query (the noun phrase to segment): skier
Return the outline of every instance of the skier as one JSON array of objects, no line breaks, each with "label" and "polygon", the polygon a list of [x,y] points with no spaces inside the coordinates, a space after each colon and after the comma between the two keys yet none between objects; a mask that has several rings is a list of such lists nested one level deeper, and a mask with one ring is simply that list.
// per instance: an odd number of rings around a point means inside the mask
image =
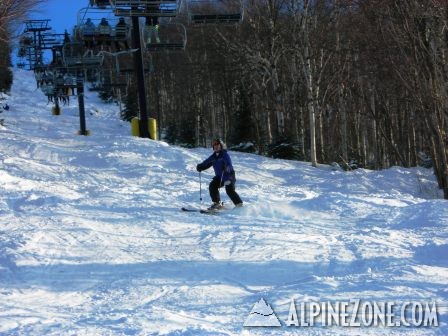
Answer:
[{"label": "skier", "polygon": [[160,43],[159,32],[159,23],[158,18],[159,17],[156,16],[152,17],[146,17],[145,30],[145,31],[147,38],[147,44],[151,44],[152,39],[152,35],[154,35],[156,40],[156,43]]},{"label": "skier", "polygon": [[129,49],[129,46],[127,40],[128,30],[128,26],[123,17],[121,17],[116,25],[115,30],[115,37],[116,39],[115,44],[117,51],[119,51],[123,48],[121,48],[122,44],[119,42],[123,42],[125,50]]},{"label": "skier", "polygon": [[83,38],[85,42],[85,47],[88,49],[92,49],[94,46],[94,37],[96,30],[95,24],[92,22],[90,18],[86,18],[88,19],[82,27]]},{"label": "skier", "polygon": [[235,183],[236,181],[235,174],[230,157],[226,149],[225,143],[220,139],[215,139],[212,143],[214,153],[204,161],[202,163],[198,164],[196,168],[198,172],[205,170],[213,166],[215,176],[209,184],[209,192],[213,203],[207,210],[219,210],[223,208],[223,205],[220,201],[220,197],[219,188],[225,186],[226,192],[236,207],[241,207],[243,203],[240,197],[235,190]]},{"label": "skier", "polygon": [[104,42],[106,43],[108,50],[111,44],[110,38],[111,39],[112,30],[106,18],[102,18],[100,23],[98,26],[98,45],[102,47],[103,42]]}]

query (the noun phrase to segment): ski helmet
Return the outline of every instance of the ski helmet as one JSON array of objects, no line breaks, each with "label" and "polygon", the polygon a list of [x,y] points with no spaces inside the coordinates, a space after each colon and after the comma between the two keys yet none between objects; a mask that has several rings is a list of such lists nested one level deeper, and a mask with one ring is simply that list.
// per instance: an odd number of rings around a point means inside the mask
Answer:
[{"label": "ski helmet", "polygon": [[227,147],[223,140],[219,138],[217,138],[212,141],[212,147],[218,144],[220,145],[222,150],[226,150],[227,148]]}]

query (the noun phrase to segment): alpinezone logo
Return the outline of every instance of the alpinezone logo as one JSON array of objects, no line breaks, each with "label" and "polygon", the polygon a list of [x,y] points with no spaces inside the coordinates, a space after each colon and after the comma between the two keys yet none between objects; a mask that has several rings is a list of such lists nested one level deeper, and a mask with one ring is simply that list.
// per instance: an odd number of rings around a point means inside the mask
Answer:
[{"label": "alpinezone logo", "polygon": [[[327,327],[331,326],[356,327],[439,327],[439,321],[438,308],[435,302],[400,302],[402,303],[388,302],[365,301],[358,299],[352,299],[348,301],[304,302],[295,302],[294,298],[291,298],[289,312],[284,322],[286,327]],[[244,327],[281,327],[282,325],[270,305],[262,298],[255,303],[250,313],[243,324]]]},{"label": "alpinezone logo", "polygon": [[246,319],[243,325],[245,327],[280,327],[281,325],[279,321],[274,312],[269,304],[268,305],[262,297],[257,303],[255,303],[249,315]]}]

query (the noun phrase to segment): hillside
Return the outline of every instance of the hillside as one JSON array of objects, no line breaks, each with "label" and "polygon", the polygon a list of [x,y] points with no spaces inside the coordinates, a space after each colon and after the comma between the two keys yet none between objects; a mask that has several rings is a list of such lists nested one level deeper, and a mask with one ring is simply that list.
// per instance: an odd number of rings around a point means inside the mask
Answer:
[{"label": "hillside", "polygon": [[[309,163],[271,159],[249,154],[231,153],[237,176],[237,189],[246,204],[243,208],[224,212],[214,216],[179,211],[183,205],[200,208],[209,205],[208,184],[213,172],[202,173],[203,204],[199,200],[199,177],[194,167],[211,153],[211,149],[186,149],[150,140],[131,137],[129,124],[119,120],[118,106],[102,104],[92,93],[86,97],[87,127],[93,134],[87,137],[76,135],[79,125],[76,100],[63,107],[62,116],[52,116],[45,96],[37,88],[32,72],[17,70],[9,102],[11,109],[0,114],[3,124],[0,131],[0,335],[246,335],[259,334],[344,335],[448,335],[447,314],[448,292],[448,208],[439,191],[431,170],[420,168],[405,169],[397,167],[382,171],[357,170],[350,172],[335,171],[325,164],[313,169]],[[287,328],[284,323],[288,316],[291,296],[297,301],[347,301],[354,299],[383,302],[437,302],[440,326],[427,328],[353,328],[333,327]],[[260,297],[269,303],[284,327],[278,328],[243,328],[244,321]],[[222,197],[230,208],[229,199],[222,190]]]}]

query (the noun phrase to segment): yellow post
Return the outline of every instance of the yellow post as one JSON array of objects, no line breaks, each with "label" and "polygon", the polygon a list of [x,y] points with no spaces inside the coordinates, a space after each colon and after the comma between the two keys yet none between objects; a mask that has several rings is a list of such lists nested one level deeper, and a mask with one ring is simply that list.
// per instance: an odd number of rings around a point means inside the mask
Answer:
[{"label": "yellow post", "polygon": [[52,109],[52,115],[59,115],[61,114],[61,110],[60,106],[53,106]]},{"label": "yellow post", "polygon": [[155,140],[157,140],[157,123],[156,119],[153,118],[149,118],[148,120],[148,124],[150,139]]},{"label": "yellow post", "polygon": [[90,136],[92,134],[90,130],[86,130],[85,133],[83,133],[80,131],[77,132],[78,135]]},{"label": "yellow post", "polygon": [[131,134],[132,136],[136,136],[138,137],[140,132],[139,131],[139,119],[137,117],[133,117],[131,121]]},{"label": "yellow post", "polygon": [[[157,124],[156,119],[152,118],[149,118],[147,124],[148,129],[150,137],[150,139],[155,140],[157,140]],[[139,137],[140,135],[139,127],[140,121],[138,117],[134,117],[131,121],[131,135]]]}]

